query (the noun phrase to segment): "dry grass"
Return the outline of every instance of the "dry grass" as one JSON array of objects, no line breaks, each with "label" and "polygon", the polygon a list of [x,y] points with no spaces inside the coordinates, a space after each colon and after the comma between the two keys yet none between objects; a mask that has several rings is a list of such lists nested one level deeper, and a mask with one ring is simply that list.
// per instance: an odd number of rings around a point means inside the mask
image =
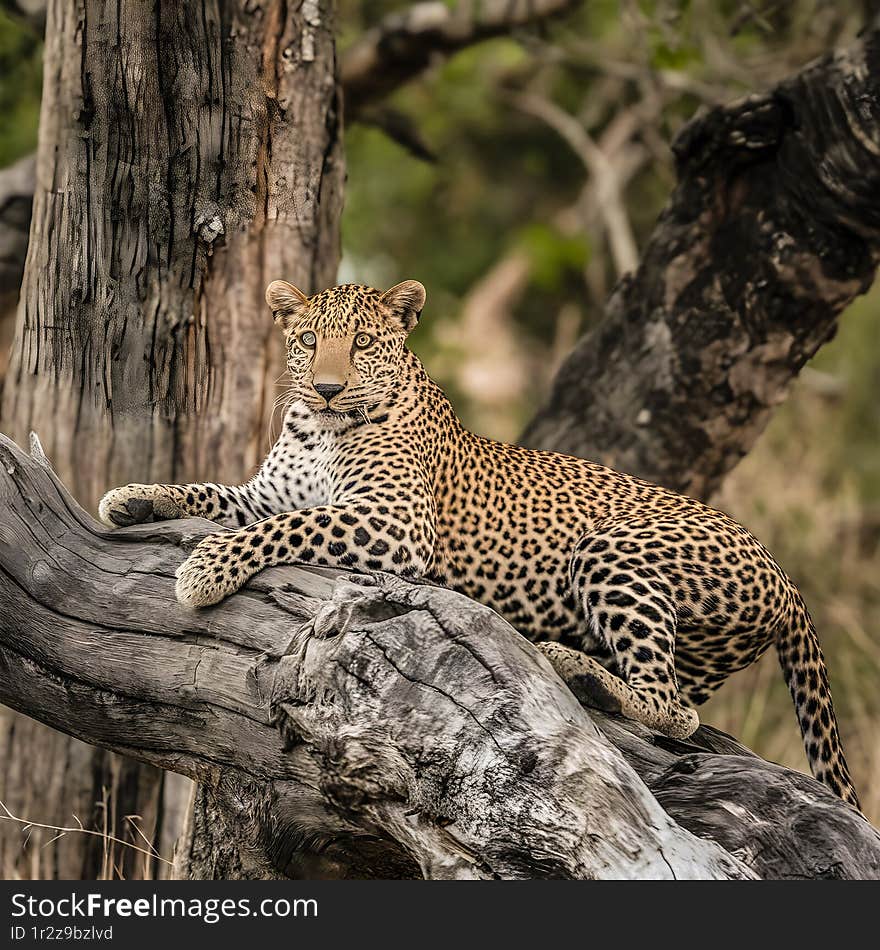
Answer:
[{"label": "dry grass", "polygon": [[[809,379],[798,384],[788,404],[776,417],[758,445],[729,478],[716,503],[749,527],[770,549],[799,586],[815,620],[830,671],[832,689],[848,760],[865,811],[875,823],[880,821],[880,619],[880,520],[853,477],[843,468],[835,445],[842,404],[828,394],[828,386],[810,385]],[[806,762],[789,696],[772,650],[760,663],[732,678],[701,712],[704,720],[734,734],[766,758],[806,771]]]},{"label": "dry grass", "polygon": [[138,878],[144,880],[152,879],[155,862],[171,867],[172,862],[158,853],[140,827],[141,817],[135,815],[125,816],[127,833],[132,840],[125,840],[110,834],[108,816],[109,789],[104,788],[102,802],[103,824],[100,829],[86,828],[77,816],[73,814],[74,825],[62,826],[34,821],[15,814],[0,800],[0,821],[18,827],[22,836],[22,849],[34,844],[30,849],[31,858],[28,879],[50,879],[53,875],[43,868],[40,859],[42,852],[60,839],[70,835],[85,835],[100,838],[102,845],[102,868],[97,880],[114,880],[123,879],[119,854],[121,850],[130,849],[140,855],[143,861]]}]

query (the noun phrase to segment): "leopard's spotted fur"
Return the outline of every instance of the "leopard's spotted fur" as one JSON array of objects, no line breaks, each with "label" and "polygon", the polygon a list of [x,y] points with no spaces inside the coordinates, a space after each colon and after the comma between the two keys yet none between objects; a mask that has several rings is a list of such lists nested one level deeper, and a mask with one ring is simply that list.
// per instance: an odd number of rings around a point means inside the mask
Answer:
[{"label": "leopard's spotted fur", "polygon": [[492,606],[528,637],[553,639],[543,649],[574,689],[589,702],[624,714],[672,736],[687,737],[699,725],[695,709],[733,672],[751,664],[774,642],[793,697],[813,773],[846,801],[858,805],[839,740],[824,661],[810,617],[794,585],[760,543],[726,515],[689,498],[588,461],[492,441],[466,431],[447,398],[404,344],[425,302],[423,286],[410,280],[385,293],[356,284],[337,287],[308,298],[283,281],[271,284],[266,296],[286,337],[294,400],[285,416],[283,432],[255,477],[247,485],[130,485],[107,493],[99,512],[108,525],[199,514],[238,529],[204,539],[178,571],[177,594],[182,603],[202,607],[222,601],[265,566],[294,561],[429,577]]}]

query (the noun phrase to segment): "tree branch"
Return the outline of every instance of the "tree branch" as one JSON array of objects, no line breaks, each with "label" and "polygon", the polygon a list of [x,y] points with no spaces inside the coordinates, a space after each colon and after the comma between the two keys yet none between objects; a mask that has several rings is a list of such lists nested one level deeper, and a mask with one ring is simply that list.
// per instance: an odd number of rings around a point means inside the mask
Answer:
[{"label": "tree branch", "polygon": [[392,13],[351,46],[342,59],[341,78],[344,92],[346,117],[349,121],[356,118],[366,105],[384,97],[423,71],[436,60],[487,39],[510,33],[517,29],[568,12],[581,4],[582,0],[464,0],[453,9],[436,0],[426,0],[401,11]]},{"label": "tree branch", "polygon": [[262,572],[244,591],[214,609],[194,612],[176,605],[172,577],[186,550],[217,526],[201,521],[169,522],[108,532],[77,507],[49,469],[0,438],[0,701],[82,739],[189,776],[211,788],[226,829],[236,829],[224,859],[241,876],[285,876],[333,861],[351,875],[424,876],[433,878],[818,876],[880,876],[880,834],[812,778],[761,761],[722,735],[704,728],[694,742],[673,743],[630,723],[583,710],[536,649],[490,610],[452,592],[379,574],[367,577],[293,567]]},{"label": "tree branch", "polygon": [[594,184],[597,208],[603,219],[609,242],[616,273],[621,276],[637,267],[638,253],[625,204],[622,187],[627,178],[628,168],[616,168],[605,152],[593,139],[580,121],[545,97],[524,91],[511,97],[514,105],[521,110],[543,121],[559,135],[579,158]]},{"label": "tree branch", "polygon": [[834,333],[840,312],[872,284],[880,255],[880,32],[874,31],[843,52],[823,58],[769,92],[710,110],[687,125],[674,144],[679,182],[645,248],[637,272],[623,278],[609,298],[603,323],[581,339],[555,379],[550,397],[523,435],[524,443],[595,459],[699,497],[708,497],[756,439],[802,366]]}]

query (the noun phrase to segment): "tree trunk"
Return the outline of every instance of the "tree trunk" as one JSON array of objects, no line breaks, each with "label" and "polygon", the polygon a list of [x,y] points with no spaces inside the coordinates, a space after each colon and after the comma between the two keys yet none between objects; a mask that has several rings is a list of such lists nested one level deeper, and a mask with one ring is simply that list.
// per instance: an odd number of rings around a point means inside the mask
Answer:
[{"label": "tree trunk", "polygon": [[[266,283],[281,276],[315,289],[332,283],[337,265],[343,167],[330,12],[324,2],[293,9],[283,2],[157,3],[52,0],[48,11],[36,186],[29,249],[2,409],[3,427],[20,439],[38,426],[55,461],[81,503],[92,509],[106,488],[131,481],[182,481],[202,477],[234,482],[248,476],[267,447],[266,427],[283,364],[279,339],[262,299]],[[141,814],[146,834],[158,835],[160,775],[128,762],[111,762],[17,717],[5,723],[6,770],[0,796],[13,810],[35,820],[69,825],[71,813],[89,817],[109,785],[114,834],[125,837],[124,815]],[[92,878],[102,869],[86,838],[69,835],[42,852],[21,848],[19,836],[6,827],[2,843],[3,876],[31,875],[37,852],[43,875]],[[140,871],[127,854],[119,870],[127,877]]]},{"label": "tree trunk", "polygon": [[880,878],[880,832],[813,778],[763,761],[715,729],[703,728],[688,741],[670,740],[632,722],[582,708],[539,652],[493,611],[449,590],[384,575],[286,567],[261,572],[241,594],[205,611],[182,608],[173,598],[174,572],[192,546],[217,526],[200,520],[165,522],[109,532],[78,508],[51,472],[0,436],[0,610],[9,620],[0,633],[0,700],[95,744],[189,775],[212,793],[193,812],[193,836],[203,829],[202,846],[183,845],[189,865],[207,876],[257,877],[362,876],[491,879],[554,878]]},{"label": "tree trunk", "polygon": [[754,443],[801,368],[835,332],[839,313],[873,283],[880,253],[880,33],[876,27],[848,49],[823,58],[768,92],[708,111],[685,127],[674,145],[678,166],[678,184],[644,250],[638,270],[621,280],[608,301],[603,322],[580,340],[558,373],[550,396],[522,437],[524,444],[590,458],[700,498],[707,498]]}]

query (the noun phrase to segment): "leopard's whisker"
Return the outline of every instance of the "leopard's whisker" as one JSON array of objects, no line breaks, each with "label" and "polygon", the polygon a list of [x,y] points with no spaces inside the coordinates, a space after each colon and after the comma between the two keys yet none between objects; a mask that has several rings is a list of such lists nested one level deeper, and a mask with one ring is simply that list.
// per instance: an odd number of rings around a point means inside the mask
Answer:
[{"label": "leopard's whisker", "polygon": [[281,408],[281,419],[283,420],[287,410],[292,403],[296,398],[296,390],[291,386],[289,386],[274,399],[268,429],[268,447],[270,447],[275,443],[278,433],[276,426],[276,417],[279,407]]}]

